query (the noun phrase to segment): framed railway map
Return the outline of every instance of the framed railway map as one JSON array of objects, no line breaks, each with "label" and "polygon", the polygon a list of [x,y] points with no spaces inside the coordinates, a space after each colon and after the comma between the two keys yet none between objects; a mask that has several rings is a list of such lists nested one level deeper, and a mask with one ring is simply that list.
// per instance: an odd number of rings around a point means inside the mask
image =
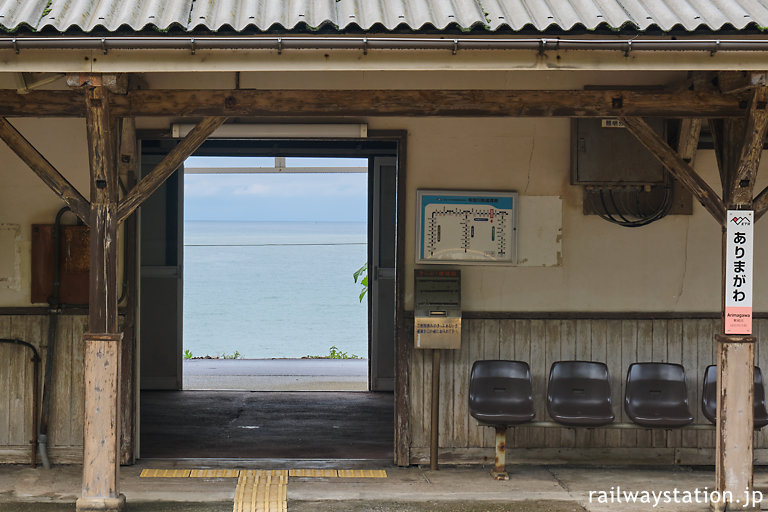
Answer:
[{"label": "framed railway map", "polygon": [[518,193],[512,192],[459,191],[417,190],[418,229],[416,263],[512,264],[517,264],[517,239]]}]

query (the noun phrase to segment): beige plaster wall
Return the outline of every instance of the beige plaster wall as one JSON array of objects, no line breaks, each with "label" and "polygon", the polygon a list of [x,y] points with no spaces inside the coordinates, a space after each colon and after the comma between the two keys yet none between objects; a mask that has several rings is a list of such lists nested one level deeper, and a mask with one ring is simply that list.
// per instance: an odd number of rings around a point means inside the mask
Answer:
[{"label": "beige plaster wall", "polygon": [[[720,306],[720,229],[703,209],[695,204],[693,216],[671,216],[641,229],[620,228],[593,216],[581,215],[581,189],[569,185],[570,121],[566,119],[367,118],[369,129],[404,129],[408,131],[405,270],[408,277],[414,269],[415,205],[418,188],[497,190],[516,190],[524,197],[557,196],[562,198],[561,265],[544,267],[476,266],[463,268],[463,304],[466,311],[718,311]],[[669,83],[682,78],[682,73],[598,74],[551,72],[453,74],[449,73],[346,73],[241,74],[240,87],[287,88],[346,88],[413,87],[573,88],[588,84],[636,84]],[[0,224],[19,225],[20,280],[15,288],[0,283],[0,306],[20,306],[29,304],[29,240],[31,223],[51,222],[61,203],[4,145],[0,144]],[[26,119],[13,122],[87,196],[87,152],[83,120]],[[234,73],[187,75],[145,75],[147,87],[233,87]],[[768,221],[756,225],[755,284],[755,309],[768,311],[768,279],[761,277],[761,262],[768,253]],[[718,190],[713,151],[700,151],[695,167]],[[168,129],[171,119],[138,119],[139,129]],[[407,277],[406,306],[412,304],[412,282]],[[768,171],[764,170],[760,186],[765,184]],[[349,121],[338,118],[323,121]]]}]

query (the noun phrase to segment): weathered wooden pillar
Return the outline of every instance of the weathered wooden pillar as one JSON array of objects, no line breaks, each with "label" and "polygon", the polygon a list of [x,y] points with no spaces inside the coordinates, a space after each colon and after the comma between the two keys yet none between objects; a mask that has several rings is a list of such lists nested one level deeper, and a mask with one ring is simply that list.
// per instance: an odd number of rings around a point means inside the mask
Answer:
[{"label": "weathered wooden pillar", "polygon": [[103,86],[100,75],[91,75],[85,80],[86,116],[90,164],[91,188],[90,226],[91,230],[89,326],[89,333],[85,334],[85,400],[83,477],[81,497],[77,501],[77,511],[119,511],[125,508],[125,497],[118,492],[120,418],[118,388],[120,380],[120,359],[122,334],[118,332],[117,299],[117,275],[116,268],[118,180],[115,162],[115,142],[109,107],[109,91]]},{"label": "weathered wooden pillar", "polygon": [[[754,185],[768,127],[768,90],[764,85],[753,89],[746,118],[738,121],[712,121],[711,125],[723,189],[723,201],[729,210],[723,230],[722,247],[722,334],[716,335],[717,345],[718,391],[716,431],[716,488],[723,500],[713,505],[713,509],[720,511],[733,509],[744,510],[752,509],[747,497],[751,495],[753,484],[753,401],[754,341],[751,318],[752,274],[751,270],[752,248],[751,232],[755,219],[752,215]],[[749,321],[734,325],[734,313],[749,314]],[[745,240],[742,230],[748,232],[749,246],[745,249],[742,245]]]}]

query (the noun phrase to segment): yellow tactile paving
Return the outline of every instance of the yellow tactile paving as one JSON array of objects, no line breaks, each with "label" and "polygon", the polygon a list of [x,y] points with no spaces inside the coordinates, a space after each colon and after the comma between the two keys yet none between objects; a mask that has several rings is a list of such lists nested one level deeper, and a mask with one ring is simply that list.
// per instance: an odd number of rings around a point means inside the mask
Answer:
[{"label": "yellow tactile paving", "polygon": [[338,470],[338,476],[342,478],[386,478],[387,474],[385,470]]},{"label": "yellow tactile paving", "polygon": [[232,469],[206,469],[204,470],[198,469],[194,470],[191,470],[190,477],[197,478],[237,478],[242,470]]},{"label": "yellow tactile paving", "polygon": [[288,472],[290,477],[318,477],[333,478],[338,477],[338,471],[331,469],[292,469]]},{"label": "yellow tactile paving", "polygon": [[190,469],[143,469],[139,477],[152,478],[185,478],[190,476]]},{"label": "yellow tactile paving", "polygon": [[287,492],[288,470],[242,470],[239,476],[234,500],[233,512],[287,512]]}]

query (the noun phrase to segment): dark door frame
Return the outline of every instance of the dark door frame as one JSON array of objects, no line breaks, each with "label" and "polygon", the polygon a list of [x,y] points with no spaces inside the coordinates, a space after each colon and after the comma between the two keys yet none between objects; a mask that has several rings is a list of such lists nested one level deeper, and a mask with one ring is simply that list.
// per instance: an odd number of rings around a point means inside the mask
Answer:
[{"label": "dark door frame", "polygon": [[[397,160],[397,198],[396,227],[397,261],[396,266],[395,347],[394,426],[394,463],[401,466],[410,465],[410,441],[409,390],[412,333],[410,333],[410,323],[406,321],[404,304],[405,278],[404,250],[405,240],[406,146],[408,132],[399,130],[369,130],[367,139],[313,139],[291,140],[248,140],[248,147],[244,148],[242,141],[222,140],[208,140],[194,154],[198,156],[214,156],[229,155],[287,156],[370,157],[380,155],[392,155],[394,149]],[[137,139],[141,140],[142,154],[155,153],[173,145],[173,139],[169,138],[167,132],[138,132]]]}]

